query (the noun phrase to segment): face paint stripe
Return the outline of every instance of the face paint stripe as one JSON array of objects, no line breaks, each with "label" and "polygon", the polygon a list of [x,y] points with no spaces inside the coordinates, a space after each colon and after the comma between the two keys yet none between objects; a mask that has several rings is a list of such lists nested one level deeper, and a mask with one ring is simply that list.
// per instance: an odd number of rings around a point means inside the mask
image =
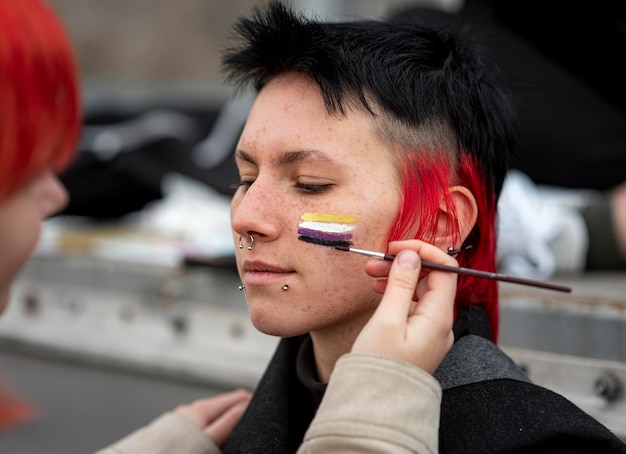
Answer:
[{"label": "face paint stripe", "polygon": [[319,213],[304,213],[301,217],[301,221],[320,222],[329,222],[347,224],[352,224],[358,222],[358,218],[352,216],[346,215],[338,215]]},{"label": "face paint stripe", "polygon": [[355,229],[357,227],[353,225],[340,224],[336,223],[314,222],[302,222],[299,224],[300,228],[304,228],[310,230],[315,230],[329,232],[336,232],[338,233],[349,232]]},{"label": "face paint stripe", "polygon": [[320,239],[326,241],[348,241],[352,239],[352,233],[343,233],[323,232],[316,230],[302,229],[298,229],[298,234],[303,236]]},{"label": "face paint stripe", "polygon": [[324,240],[317,238],[313,238],[305,236],[299,236],[298,239],[305,242],[320,245],[333,247],[340,246],[345,247],[349,247],[353,244],[348,241],[330,241]]},{"label": "face paint stripe", "polygon": [[329,246],[333,247],[338,246],[351,247],[352,232],[356,227],[357,218],[347,215],[337,215],[318,213],[304,213],[301,217],[301,221],[298,228],[299,240],[315,244]]}]

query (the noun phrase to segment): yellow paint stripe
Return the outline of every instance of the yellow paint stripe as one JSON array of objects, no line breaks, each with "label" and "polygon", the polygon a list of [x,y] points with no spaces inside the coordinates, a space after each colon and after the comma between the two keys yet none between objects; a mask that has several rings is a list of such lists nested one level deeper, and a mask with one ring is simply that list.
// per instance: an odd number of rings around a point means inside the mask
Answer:
[{"label": "yellow paint stripe", "polygon": [[301,221],[322,222],[328,222],[348,224],[358,222],[358,218],[348,215],[338,215],[318,213],[304,213],[301,217]]}]

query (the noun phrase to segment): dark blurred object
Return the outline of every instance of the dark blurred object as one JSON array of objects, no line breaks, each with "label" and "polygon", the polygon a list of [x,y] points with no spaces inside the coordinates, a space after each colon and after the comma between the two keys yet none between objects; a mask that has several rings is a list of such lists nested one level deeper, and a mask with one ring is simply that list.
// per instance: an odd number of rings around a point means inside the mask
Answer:
[{"label": "dark blurred object", "polygon": [[572,74],[586,83],[617,109],[626,114],[626,24],[626,0],[603,0],[591,2],[575,2],[564,0],[546,2],[541,0],[468,0],[467,5],[485,5],[491,8],[496,20],[524,39],[546,56],[566,69]]},{"label": "dark blurred object", "polygon": [[108,108],[93,109],[87,113],[75,163],[60,177],[70,193],[70,203],[61,214],[86,216],[98,219],[116,218],[141,209],[149,203],[163,197],[161,183],[166,174],[176,172],[203,182],[225,196],[232,194],[231,185],[239,180],[232,156],[245,117],[235,120],[212,159],[199,162],[197,158],[197,147],[206,141],[219,125],[220,115],[228,104],[224,106],[206,107],[162,105],[146,106],[136,110]]},{"label": "dark blurred object", "polygon": [[467,0],[460,12],[452,14],[420,7],[410,7],[395,13],[390,20],[432,22],[459,29],[480,41],[490,55],[501,67],[518,111],[520,148],[514,159],[514,167],[528,175],[535,183],[573,188],[606,190],[626,181],[626,27],[626,0],[602,0],[594,2],[582,2],[526,0]]}]

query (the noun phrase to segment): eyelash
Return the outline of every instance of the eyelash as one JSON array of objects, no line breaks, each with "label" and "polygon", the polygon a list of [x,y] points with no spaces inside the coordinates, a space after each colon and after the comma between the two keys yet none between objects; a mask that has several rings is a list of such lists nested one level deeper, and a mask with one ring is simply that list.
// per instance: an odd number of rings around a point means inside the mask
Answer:
[{"label": "eyelash", "polygon": [[240,181],[240,182],[232,184],[230,186],[231,189],[237,190],[241,187],[245,187],[246,189],[250,187],[252,185],[253,181]]},{"label": "eyelash", "polygon": [[296,183],[296,187],[302,191],[309,194],[319,194],[327,191],[331,188],[332,184],[320,184],[300,183]]},{"label": "eyelash", "polygon": [[[332,184],[314,184],[296,182],[295,187],[305,193],[310,194],[319,194],[325,192],[331,188]],[[246,190],[255,182],[249,180],[247,181],[241,181],[232,185],[231,184],[231,189],[237,190],[242,187],[246,188]]]}]

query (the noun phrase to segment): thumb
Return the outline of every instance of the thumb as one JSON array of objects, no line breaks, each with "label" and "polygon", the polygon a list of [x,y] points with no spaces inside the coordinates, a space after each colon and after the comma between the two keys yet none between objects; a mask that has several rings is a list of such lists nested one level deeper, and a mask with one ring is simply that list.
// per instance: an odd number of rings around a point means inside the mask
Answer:
[{"label": "thumb", "polygon": [[372,318],[381,318],[393,323],[400,323],[405,324],[413,301],[419,276],[420,266],[421,261],[419,256],[414,250],[403,250],[395,258],[391,268],[387,281],[387,286],[380,303]]}]

